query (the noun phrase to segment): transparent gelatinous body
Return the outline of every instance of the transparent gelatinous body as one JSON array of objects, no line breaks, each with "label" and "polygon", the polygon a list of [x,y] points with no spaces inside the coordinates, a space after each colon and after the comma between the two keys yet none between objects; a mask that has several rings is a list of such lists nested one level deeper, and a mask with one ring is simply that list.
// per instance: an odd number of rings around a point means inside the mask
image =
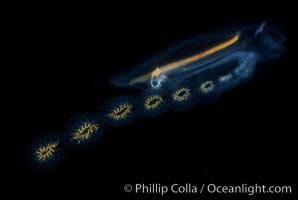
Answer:
[{"label": "transparent gelatinous body", "polygon": [[[202,81],[216,82],[219,88],[225,90],[225,85],[229,85],[228,89],[248,79],[252,76],[258,61],[275,58],[285,51],[283,45],[285,37],[279,32],[277,28],[265,22],[255,25],[237,26],[211,34],[201,35],[183,40],[150,59],[136,66],[130,71],[118,76],[114,77],[111,82],[116,86],[130,88],[153,89],[168,88],[177,87],[177,85],[184,83],[197,86],[199,90],[202,90]],[[205,87],[204,91],[209,90]]]}]

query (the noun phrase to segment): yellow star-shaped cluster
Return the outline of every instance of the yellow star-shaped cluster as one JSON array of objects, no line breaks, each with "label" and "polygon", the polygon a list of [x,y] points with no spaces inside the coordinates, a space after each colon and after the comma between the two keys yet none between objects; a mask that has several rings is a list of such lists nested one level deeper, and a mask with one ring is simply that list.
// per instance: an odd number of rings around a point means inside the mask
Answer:
[{"label": "yellow star-shaped cluster", "polygon": [[117,107],[108,114],[109,117],[113,119],[119,121],[117,120],[121,120],[127,117],[132,111],[133,105],[132,105],[128,103],[123,103],[125,104],[122,104]]},{"label": "yellow star-shaped cluster", "polygon": [[49,143],[46,145],[41,147],[36,150],[36,154],[39,161],[45,161],[53,156],[54,156],[55,153],[58,145],[58,142],[51,142],[53,143]]},{"label": "yellow star-shaped cluster", "polygon": [[78,141],[79,144],[82,140],[87,140],[91,137],[93,133],[99,129],[99,125],[94,123],[89,123],[87,122],[85,123],[79,127],[75,133],[73,135],[73,139]]},{"label": "yellow star-shaped cluster", "polygon": [[157,108],[163,101],[163,99],[158,95],[154,95],[149,97],[145,100],[145,104],[144,105],[147,110],[149,110]]},{"label": "yellow star-shaped cluster", "polygon": [[172,98],[176,101],[180,101],[178,102],[184,101],[188,99],[190,95],[190,89],[186,88],[181,88],[177,90],[172,94]]},{"label": "yellow star-shaped cluster", "polygon": [[212,91],[213,90],[215,86],[213,82],[214,81],[208,80],[210,81],[203,82],[200,86],[200,91],[204,93],[208,93]]}]

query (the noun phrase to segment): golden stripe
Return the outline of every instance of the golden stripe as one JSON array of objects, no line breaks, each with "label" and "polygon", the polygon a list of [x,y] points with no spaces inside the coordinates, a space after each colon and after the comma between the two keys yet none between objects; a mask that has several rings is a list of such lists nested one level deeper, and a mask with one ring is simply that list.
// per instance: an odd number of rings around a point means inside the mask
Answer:
[{"label": "golden stripe", "polygon": [[199,53],[187,58],[179,60],[175,62],[167,64],[163,66],[158,67],[153,71],[138,77],[130,81],[130,85],[137,83],[143,82],[148,80],[153,77],[156,77],[165,72],[171,70],[176,69],[180,67],[184,66],[191,63],[208,56],[219,51],[228,47],[233,44],[239,40],[239,34],[237,34],[227,41],[222,43],[207,50],[203,52]]}]

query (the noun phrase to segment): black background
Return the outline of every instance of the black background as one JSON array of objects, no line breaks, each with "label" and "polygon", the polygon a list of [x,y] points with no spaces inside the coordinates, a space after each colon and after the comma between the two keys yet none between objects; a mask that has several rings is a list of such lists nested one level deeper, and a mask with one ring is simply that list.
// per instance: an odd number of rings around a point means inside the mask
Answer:
[{"label": "black background", "polygon": [[[74,8],[70,6],[50,8],[46,7],[26,12],[18,21],[16,34],[19,42],[17,50],[23,55],[17,59],[23,64],[17,69],[21,82],[18,89],[26,93],[18,97],[20,100],[18,116],[21,130],[17,133],[19,148],[22,184],[27,187],[28,193],[42,192],[56,195],[59,191],[69,195],[94,195],[99,198],[108,193],[111,198],[115,195],[130,199],[147,196],[143,195],[126,194],[123,190],[124,184],[147,183],[171,184],[176,182],[182,184],[189,182],[193,184],[214,183],[229,185],[245,183],[249,184],[292,185],[294,180],[295,158],[294,121],[290,114],[294,113],[293,95],[295,91],[292,76],[293,65],[291,56],[292,30],[288,15],[281,14],[286,8],[272,5],[271,9],[264,9],[254,6],[248,7],[247,11],[232,8],[215,11],[208,5],[201,6],[197,9],[192,6],[154,9],[145,5],[140,8],[117,9],[113,6],[96,8],[82,8],[78,5]],[[105,81],[112,76],[142,61],[178,39],[220,25],[251,20],[267,20],[281,27],[287,37],[286,45],[289,52],[281,59],[271,64],[268,70],[258,72],[250,82],[223,95],[214,103],[204,106],[198,106],[190,111],[179,113],[167,113],[154,120],[139,120],[128,126],[107,130],[96,147],[68,154],[64,163],[51,171],[39,171],[31,168],[27,163],[26,150],[33,139],[48,131],[63,132],[66,121],[74,115],[86,111],[94,111],[111,98],[126,92],[112,87]]]}]

